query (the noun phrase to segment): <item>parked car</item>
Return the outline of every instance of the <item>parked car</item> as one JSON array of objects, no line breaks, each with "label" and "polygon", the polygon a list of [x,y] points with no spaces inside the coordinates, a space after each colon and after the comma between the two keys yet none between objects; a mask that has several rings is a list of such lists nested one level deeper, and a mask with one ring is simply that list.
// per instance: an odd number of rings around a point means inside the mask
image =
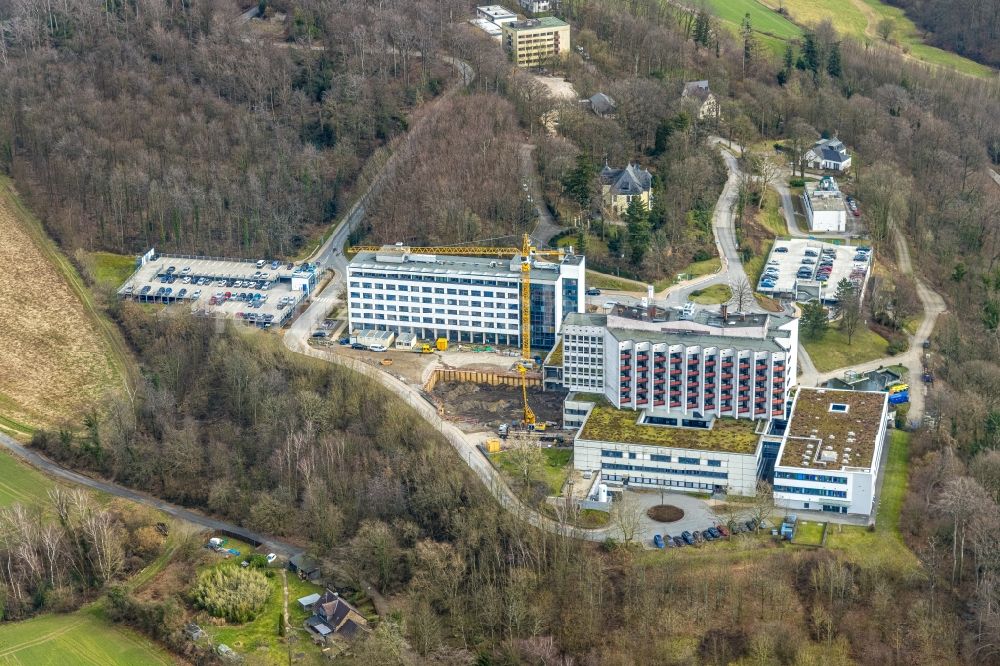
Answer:
[{"label": "parked car", "polygon": [[346,346],[351,345],[350,341],[348,337],[344,337],[339,340],[339,344]]},{"label": "parked car", "polygon": [[277,557],[275,553],[270,553],[266,555],[266,560],[268,564],[272,563],[276,560],[276,556]]},{"label": "parked car", "polygon": [[676,547],[676,544],[674,542],[674,538],[668,534],[664,534],[664,539],[665,545],[669,548]]},{"label": "parked car", "polygon": [[686,543],[680,536],[676,536],[671,539],[676,548],[677,547],[682,547],[687,544]]},{"label": "parked car", "polygon": [[277,270],[280,266],[280,262],[276,260],[272,261],[270,266],[271,270]]},{"label": "parked car", "polygon": [[369,349],[370,351],[375,352],[383,352],[387,351],[387,347],[386,347],[382,345],[372,345]]},{"label": "parked car", "polygon": [[327,332],[322,330],[318,330],[314,332],[313,331],[312,336],[314,338],[326,338],[327,336]]},{"label": "parked car", "polygon": [[778,253],[786,253],[788,252],[788,248],[783,246],[778,246],[774,251]]},{"label": "parked car", "polygon": [[692,546],[695,542],[693,535],[690,531],[684,531],[681,535],[681,537],[685,543]]},{"label": "parked car", "polygon": [[695,542],[699,543],[704,541],[704,537],[701,531],[697,530],[693,532],[692,531],[692,536]]},{"label": "parked car", "polygon": [[586,290],[586,295],[596,296],[601,294],[601,290],[600,289],[595,287],[591,287]]},{"label": "parked car", "polygon": [[172,274],[176,271],[176,267],[174,266],[169,266],[166,271],[167,275]]},{"label": "parked car", "polygon": [[730,537],[730,532],[729,530],[724,524],[720,524],[715,527],[720,533],[724,537]]},{"label": "parked car", "polygon": [[810,249],[806,249],[804,252],[804,256],[809,257],[814,257],[818,256],[818,253],[814,250]]},{"label": "parked car", "polygon": [[778,266],[781,262],[780,261],[776,259],[772,259],[767,262],[768,265]]},{"label": "parked car", "polygon": [[187,289],[185,288],[181,288],[177,295],[178,298],[183,298],[185,297],[187,293]]},{"label": "parked car", "polygon": [[653,539],[653,543],[655,547],[659,549],[664,549],[665,545],[662,535],[658,534],[654,534]]},{"label": "parked car", "polygon": [[151,290],[151,286],[147,285],[140,290],[140,296],[145,296]]},{"label": "parked car", "polygon": [[714,535],[708,530],[706,530],[702,532],[702,538],[707,542],[709,542],[715,540],[715,539]]},{"label": "parked car", "polygon": [[801,262],[803,264],[807,264],[811,265],[816,263],[815,259],[813,259],[809,257],[804,257]]},{"label": "parked car", "polygon": [[711,527],[706,530],[707,533],[711,535],[713,539],[717,539],[722,537],[722,533],[716,527]]},{"label": "parked car", "polygon": [[357,350],[365,350],[367,349],[365,345],[358,343],[352,343],[350,348]]}]

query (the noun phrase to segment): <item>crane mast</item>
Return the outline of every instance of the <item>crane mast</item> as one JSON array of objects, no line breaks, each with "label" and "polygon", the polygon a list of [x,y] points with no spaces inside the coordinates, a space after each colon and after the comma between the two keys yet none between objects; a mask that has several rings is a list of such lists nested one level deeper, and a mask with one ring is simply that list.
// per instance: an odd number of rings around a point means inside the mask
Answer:
[{"label": "crane mast", "polygon": [[[521,355],[523,360],[530,361],[531,331],[531,300],[530,275],[533,257],[550,257],[562,260],[565,256],[565,250],[541,250],[532,245],[529,234],[523,234],[522,247],[448,246],[426,247],[394,246],[352,246],[348,251],[352,253],[365,252],[392,252],[430,254],[451,256],[462,255],[472,255],[502,257],[512,257],[520,255],[521,259],[520,304],[521,311],[520,324]],[[527,404],[526,385],[522,374],[522,385],[524,389],[526,422],[529,413],[534,424],[534,416]]]}]

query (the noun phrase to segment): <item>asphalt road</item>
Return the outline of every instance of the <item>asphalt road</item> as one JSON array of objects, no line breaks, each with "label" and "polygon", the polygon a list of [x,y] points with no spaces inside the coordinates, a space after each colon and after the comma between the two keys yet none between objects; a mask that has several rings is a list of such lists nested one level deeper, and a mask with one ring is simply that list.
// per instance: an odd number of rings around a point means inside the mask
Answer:
[{"label": "asphalt road", "polygon": [[539,182],[532,153],[536,146],[529,144],[521,144],[520,151],[522,182],[527,184],[529,193],[532,197],[538,216],[538,220],[534,229],[530,234],[537,247],[544,247],[548,245],[551,238],[561,231],[561,227],[556,223],[544,202],[543,194]]},{"label": "asphalt road", "polygon": [[223,530],[249,541],[262,543],[261,551],[272,552],[287,558],[304,550],[270,536],[261,534],[232,523],[205,515],[173,504],[147,494],[130,489],[112,482],[93,478],[68,469],[21,444],[5,434],[0,433],[0,444],[15,455],[37,468],[56,478],[136,502],[160,510],[177,519],[211,530]]}]

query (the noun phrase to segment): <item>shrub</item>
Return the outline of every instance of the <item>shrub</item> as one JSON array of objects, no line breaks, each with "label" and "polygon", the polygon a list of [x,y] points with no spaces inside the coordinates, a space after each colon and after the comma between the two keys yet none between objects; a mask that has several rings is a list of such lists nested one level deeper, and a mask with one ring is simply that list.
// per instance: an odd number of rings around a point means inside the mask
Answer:
[{"label": "shrub", "polygon": [[789,179],[789,185],[792,187],[804,187],[805,183],[804,178],[794,177]]},{"label": "shrub", "polygon": [[904,352],[908,349],[909,344],[906,338],[902,336],[895,335],[890,337],[887,347],[887,354],[891,356]]},{"label": "shrub", "polygon": [[214,616],[224,618],[229,621],[239,623],[251,621],[258,615],[265,605],[271,592],[268,580],[259,570],[232,566],[223,566],[204,571],[199,574],[191,594],[194,603]]}]

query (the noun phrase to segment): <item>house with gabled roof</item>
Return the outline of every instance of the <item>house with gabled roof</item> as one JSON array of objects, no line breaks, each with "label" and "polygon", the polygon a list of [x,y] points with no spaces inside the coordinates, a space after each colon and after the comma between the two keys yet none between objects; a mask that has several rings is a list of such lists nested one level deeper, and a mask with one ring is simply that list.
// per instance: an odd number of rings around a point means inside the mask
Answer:
[{"label": "house with gabled roof", "polygon": [[829,170],[840,172],[846,171],[851,166],[851,157],[842,141],[835,137],[827,139],[822,139],[816,142],[813,147],[804,154],[804,161],[807,167],[812,169]]},{"label": "house with gabled roof", "polygon": [[612,168],[606,164],[600,173],[602,192],[602,200],[606,213],[613,218],[619,218],[625,214],[629,204],[633,199],[638,197],[645,209],[649,211],[651,204],[651,195],[652,177],[649,171],[636,164],[629,163],[625,168],[620,169]]},{"label": "house with gabled roof", "polygon": [[701,120],[708,118],[719,118],[721,115],[721,109],[717,99],[710,89],[708,80],[686,82],[682,91],[682,99],[691,100],[697,108],[696,114],[698,119]]},{"label": "house with gabled roof", "polygon": [[305,622],[306,629],[310,631],[318,641],[326,643],[332,636],[339,636],[351,640],[360,634],[369,632],[368,621],[359,611],[337,593],[328,589],[312,603],[312,614]]},{"label": "house with gabled roof", "polygon": [[594,114],[602,118],[609,117],[613,117],[616,109],[616,103],[613,98],[604,93],[598,92],[585,101],[587,105]]}]

